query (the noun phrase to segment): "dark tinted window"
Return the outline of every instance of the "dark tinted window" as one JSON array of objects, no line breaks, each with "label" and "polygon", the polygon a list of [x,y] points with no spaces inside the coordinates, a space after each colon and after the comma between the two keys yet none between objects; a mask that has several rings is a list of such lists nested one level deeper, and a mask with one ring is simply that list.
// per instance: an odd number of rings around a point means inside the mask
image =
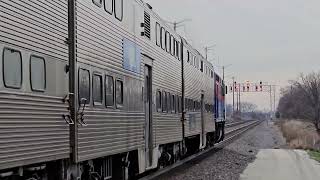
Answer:
[{"label": "dark tinted window", "polygon": [[175,95],[171,95],[171,102],[172,112],[176,112],[176,104]]},{"label": "dark tinted window", "polygon": [[31,86],[32,90],[37,91],[44,91],[46,87],[46,67],[44,58],[39,57],[35,56],[31,56],[30,61],[30,74]]},{"label": "dark tinted window", "polygon": [[112,76],[106,76],[105,83],[105,87],[106,95],[105,94],[106,98],[105,96],[106,100],[106,106],[113,106],[114,104],[114,80]]},{"label": "dark tinted window", "polygon": [[20,88],[22,83],[22,63],[21,54],[19,51],[11,49],[9,49],[5,48],[3,54],[3,75],[4,83],[6,87],[15,88]]},{"label": "dark tinted window", "polygon": [[160,112],[162,107],[162,95],[161,91],[157,91],[156,98],[156,103],[157,111]]},{"label": "dark tinted window", "polygon": [[90,102],[90,74],[88,70],[83,69],[79,69],[79,100],[80,104],[87,102],[85,103],[89,104]]},{"label": "dark tinted window", "polygon": [[164,91],[163,90],[162,97],[162,111],[165,112],[167,111],[167,93]]},{"label": "dark tinted window", "polygon": [[114,0],[114,8],[115,16],[118,20],[122,21],[123,17],[123,0]]},{"label": "dark tinted window", "polygon": [[99,75],[94,74],[93,77],[93,88],[92,86],[93,94],[93,102],[98,104],[102,104],[102,77],[103,76]]},{"label": "dark tinted window", "polygon": [[123,82],[119,80],[117,80],[116,83],[116,101],[117,105],[123,105]]},{"label": "dark tinted window", "polygon": [[180,95],[178,98],[178,112],[181,113],[182,111],[182,98]]},{"label": "dark tinted window", "polygon": [[170,112],[172,107],[171,106],[171,94],[168,92],[166,97],[167,101],[167,111]]}]

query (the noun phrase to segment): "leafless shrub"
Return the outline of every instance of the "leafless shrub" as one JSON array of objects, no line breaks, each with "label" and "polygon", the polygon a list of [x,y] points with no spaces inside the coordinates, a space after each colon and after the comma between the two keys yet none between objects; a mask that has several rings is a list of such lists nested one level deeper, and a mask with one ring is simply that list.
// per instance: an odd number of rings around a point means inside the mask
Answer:
[{"label": "leafless shrub", "polygon": [[290,81],[291,85],[281,90],[281,96],[278,107],[278,111],[282,118],[299,119],[303,119],[312,121],[317,129],[320,130],[320,72],[316,73],[314,72],[307,75],[300,74],[299,78],[294,81]]},{"label": "leafless shrub", "polygon": [[281,121],[281,123],[279,123],[280,128],[286,140],[289,147],[299,149],[309,149],[320,150],[320,148],[318,144],[320,143],[320,137],[316,130],[314,126],[311,122],[307,122],[296,120],[288,120],[286,121]]}]

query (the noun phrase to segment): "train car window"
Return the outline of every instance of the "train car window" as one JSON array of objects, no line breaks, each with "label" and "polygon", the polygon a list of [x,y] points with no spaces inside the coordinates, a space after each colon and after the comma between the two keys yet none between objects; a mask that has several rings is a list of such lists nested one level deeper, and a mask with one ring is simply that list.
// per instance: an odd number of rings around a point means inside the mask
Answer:
[{"label": "train car window", "polygon": [[120,21],[122,21],[123,17],[123,0],[114,0],[114,9],[115,17]]},{"label": "train car window", "polygon": [[166,46],[166,50],[169,54],[170,52],[171,48],[170,35],[170,34],[167,30],[165,36]]},{"label": "train car window", "polygon": [[167,110],[167,93],[164,91],[163,90],[162,97],[162,112],[166,112]]},{"label": "train car window", "polygon": [[156,23],[156,45],[160,47],[161,45],[160,46],[161,42],[161,28],[159,23]]},{"label": "train car window", "polygon": [[203,61],[201,61],[200,64],[200,71],[203,72],[203,68],[204,64],[203,66]]},{"label": "train car window", "polygon": [[18,89],[21,88],[22,82],[22,61],[21,52],[16,50],[5,48],[3,52],[3,75],[4,83],[5,87]]},{"label": "train car window", "polygon": [[109,106],[114,106],[114,80],[112,76],[108,76],[107,74],[105,81],[105,89],[106,93],[105,91],[106,104],[107,108]]},{"label": "train car window", "polygon": [[121,80],[117,80],[116,83],[116,100],[117,106],[119,106],[123,105],[123,82]]},{"label": "train car window", "polygon": [[175,95],[171,95],[171,108],[172,106],[171,110],[173,114],[174,113],[176,112],[176,106],[175,99]]},{"label": "train car window", "polygon": [[164,28],[162,26],[161,29],[161,47],[164,51],[166,48],[166,39],[165,34],[166,32]]},{"label": "train car window", "polygon": [[183,97],[179,96],[178,103],[178,112],[181,113],[182,111],[182,98]]},{"label": "train car window", "polygon": [[187,49],[187,61],[189,64],[190,60],[190,53]]},{"label": "train car window", "polygon": [[167,97],[167,111],[170,112],[171,112],[172,109],[171,104],[171,95],[168,91],[167,95],[166,99]]},{"label": "train car window", "polygon": [[98,6],[99,7],[103,6],[102,5],[102,0],[92,0],[94,4]]},{"label": "train car window", "polygon": [[170,37],[170,44],[171,42],[170,49],[170,53],[173,57],[175,53],[175,40],[172,34]]},{"label": "train car window", "polygon": [[94,74],[93,77],[92,89],[93,95],[93,101],[94,105],[101,105],[102,103],[102,93],[103,89],[102,84],[102,76],[97,74]]},{"label": "train car window", "polygon": [[177,48],[176,52],[176,56],[178,59],[179,61],[180,59],[180,51],[181,47],[180,42],[177,41],[177,46],[176,50]]},{"label": "train car window", "polygon": [[178,41],[175,40],[175,56],[177,59],[178,55]]},{"label": "train car window", "polygon": [[79,103],[82,104],[84,103],[89,104],[90,102],[90,74],[88,70],[84,69],[79,69],[79,75],[78,73],[79,79],[78,77],[79,85]]},{"label": "train car window", "polygon": [[109,13],[109,14],[113,14],[113,0],[104,0],[104,5],[105,11]]},{"label": "train car window", "polygon": [[35,56],[31,56],[30,59],[30,77],[31,89],[34,91],[44,91],[46,87],[46,66],[44,58]]},{"label": "train car window", "polygon": [[156,103],[157,111],[160,112],[162,111],[162,95],[161,91],[157,91],[156,98]]},{"label": "train car window", "polygon": [[175,97],[175,113],[178,113],[179,111],[179,97],[177,94]]}]

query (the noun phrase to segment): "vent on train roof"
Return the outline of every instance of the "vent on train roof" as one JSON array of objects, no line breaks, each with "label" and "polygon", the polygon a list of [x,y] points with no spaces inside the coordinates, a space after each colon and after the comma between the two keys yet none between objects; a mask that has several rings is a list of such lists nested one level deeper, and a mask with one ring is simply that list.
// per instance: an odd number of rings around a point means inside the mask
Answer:
[{"label": "vent on train roof", "polygon": [[148,38],[150,39],[151,37],[151,31],[150,26],[151,28],[150,19],[150,15],[146,12],[144,12],[144,35]]}]

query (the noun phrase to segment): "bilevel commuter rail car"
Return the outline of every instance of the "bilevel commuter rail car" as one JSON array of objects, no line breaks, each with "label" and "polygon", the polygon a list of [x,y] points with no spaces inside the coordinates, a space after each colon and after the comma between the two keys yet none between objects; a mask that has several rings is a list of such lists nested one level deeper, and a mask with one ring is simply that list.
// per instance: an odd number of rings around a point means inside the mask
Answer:
[{"label": "bilevel commuter rail car", "polygon": [[129,179],[155,169],[167,166],[185,157],[214,144],[222,139],[224,119],[217,118],[217,96],[216,75],[212,65],[205,58],[152,11],[152,7],[139,0],[0,0],[0,160],[0,180],[84,180]]}]

